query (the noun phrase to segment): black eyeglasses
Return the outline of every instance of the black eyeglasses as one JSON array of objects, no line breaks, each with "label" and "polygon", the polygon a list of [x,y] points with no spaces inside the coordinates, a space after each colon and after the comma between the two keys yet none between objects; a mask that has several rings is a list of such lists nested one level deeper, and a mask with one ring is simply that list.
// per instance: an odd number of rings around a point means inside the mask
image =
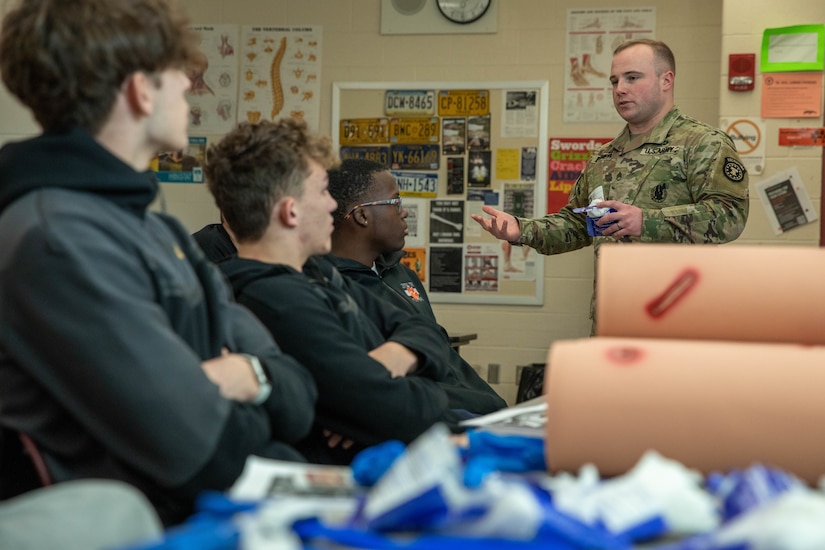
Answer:
[{"label": "black eyeglasses", "polygon": [[402,201],[401,197],[396,197],[396,198],[374,201],[364,203],[357,205],[350,210],[343,219],[349,219],[356,209],[368,206],[381,205],[396,205],[399,215],[402,211]]}]

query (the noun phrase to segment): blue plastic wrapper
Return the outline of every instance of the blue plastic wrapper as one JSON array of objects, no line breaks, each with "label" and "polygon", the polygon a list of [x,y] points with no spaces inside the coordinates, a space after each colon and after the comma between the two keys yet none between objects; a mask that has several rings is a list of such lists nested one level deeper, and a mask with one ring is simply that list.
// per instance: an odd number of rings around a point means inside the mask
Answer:
[{"label": "blue plastic wrapper", "polygon": [[357,454],[350,465],[355,482],[364,487],[372,487],[386,472],[390,468],[397,458],[405,452],[406,447],[403,442],[395,440],[391,440],[365,449]]},{"label": "blue plastic wrapper", "polygon": [[[592,217],[588,214],[586,218],[587,231],[589,236],[602,236],[604,229],[613,225],[618,222],[612,222],[606,225],[602,226],[597,225],[596,222],[603,216]],[[608,209],[606,213],[616,212],[616,210],[611,208],[612,209]]]},{"label": "blue plastic wrapper", "polygon": [[723,521],[727,521],[773,500],[788,490],[802,488],[806,486],[797,478],[785,471],[756,464],[745,470],[734,470],[727,474],[715,473],[707,477],[707,490],[721,501]]},{"label": "blue plastic wrapper", "polygon": [[461,451],[465,463],[464,484],[468,487],[478,487],[483,481],[486,476],[494,472],[521,473],[535,471],[547,472],[547,464],[545,458],[544,440],[540,438],[508,435],[502,436],[491,432],[477,431],[468,431],[469,446]]}]

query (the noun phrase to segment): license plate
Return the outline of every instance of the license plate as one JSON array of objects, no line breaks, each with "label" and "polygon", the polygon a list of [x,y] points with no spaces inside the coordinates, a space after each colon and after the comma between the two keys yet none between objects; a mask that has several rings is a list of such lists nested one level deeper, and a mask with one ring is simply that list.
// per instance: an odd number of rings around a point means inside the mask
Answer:
[{"label": "license plate", "polygon": [[488,90],[443,90],[439,92],[439,116],[467,116],[486,115],[490,113],[490,96]]},{"label": "license plate", "polygon": [[430,118],[394,118],[389,121],[390,143],[437,143],[439,139],[440,126],[438,117],[432,117]]},{"label": "license plate", "polygon": [[385,114],[390,115],[435,115],[435,93],[431,90],[387,90],[385,93]]},{"label": "license plate", "polygon": [[440,153],[438,145],[422,144],[416,144],[412,145],[395,145],[391,146],[391,169],[438,169],[439,165]]},{"label": "license plate", "polygon": [[398,172],[391,172],[396,180],[400,193],[406,195],[413,195],[425,197],[436,197],[438,188],[438,178],[437,174],[430,173]]},{"label": "license plate", "polygon": [[339,137],[341,145],[361,145],[384,144],[389,143],[388,124],[388,118],[365,118],[363,119],[346,119],[340,121],[340,133]]},{"label": "license plate", "polygon": [[352,159],[367,160],[379,163],[385,166],[389,166],[390,152],[390,147],[347,146],[340,148],[340,156],[342,160],[348,160]]}]

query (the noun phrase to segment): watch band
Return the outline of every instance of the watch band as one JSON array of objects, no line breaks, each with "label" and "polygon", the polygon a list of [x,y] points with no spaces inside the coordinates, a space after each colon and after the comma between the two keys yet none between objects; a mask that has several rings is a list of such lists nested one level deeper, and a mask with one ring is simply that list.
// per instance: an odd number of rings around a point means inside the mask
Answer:
[{"label": "watch band", "polygon": [[249,363],[259,383],[259,389],[258,393],[252,401],[253,404],[259,405],[266,401],[271,392],[272,388],[268,378],[258,358],[252,354],[240,353]]}]

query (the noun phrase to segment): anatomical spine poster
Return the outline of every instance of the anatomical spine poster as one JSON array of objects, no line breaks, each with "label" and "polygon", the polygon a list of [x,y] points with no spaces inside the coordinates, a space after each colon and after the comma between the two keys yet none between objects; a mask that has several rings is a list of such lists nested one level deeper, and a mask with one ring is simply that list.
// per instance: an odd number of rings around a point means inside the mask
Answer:
[{"label": "anatomical spine poster", "polygon": [[320,26],[293,27],[243,26],[241,34],[241,59],[238,121],[257,122],[261,120],[274,120],[284,117],[303,118],[311,129],[318,131],[320,120],[321,40],[322,34]]}]

